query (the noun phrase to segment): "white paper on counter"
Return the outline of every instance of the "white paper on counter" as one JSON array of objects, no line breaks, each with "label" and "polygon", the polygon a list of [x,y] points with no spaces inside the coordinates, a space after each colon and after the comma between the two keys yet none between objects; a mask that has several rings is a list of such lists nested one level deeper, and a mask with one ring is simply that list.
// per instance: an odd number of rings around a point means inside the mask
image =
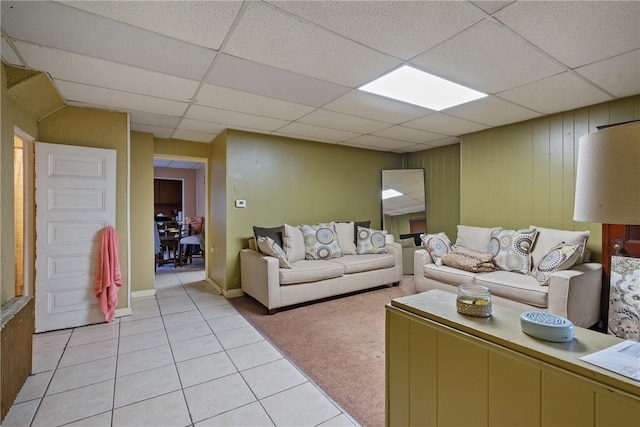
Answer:
[{"label": "white paper on counter", "polygon": [[640,382],[640,343],[635,341],[627,340],[602,350],[579,358],[584,361],[603,368]]}]

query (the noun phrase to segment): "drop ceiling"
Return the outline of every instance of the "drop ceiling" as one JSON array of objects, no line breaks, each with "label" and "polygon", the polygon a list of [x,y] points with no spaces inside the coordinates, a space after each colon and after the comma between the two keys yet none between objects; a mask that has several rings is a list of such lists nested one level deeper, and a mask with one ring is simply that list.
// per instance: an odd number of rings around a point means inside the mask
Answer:
[{"label": "drop ceiling", "polygon": [[[208,142],[228,128],[399,153],[418,151],[458,142],[460,135],[629,96],[640,94],[640,1],[568,1],[546,2],[520,1],[243,1],[1,1],[2,44],[0,52],[4,63],[46,72],[68,105],[129,112],[132,130],[154,133],[155,137]],[[489,94],[486,98],[437,112],[359,91],[358,87],[405,64]]]}]

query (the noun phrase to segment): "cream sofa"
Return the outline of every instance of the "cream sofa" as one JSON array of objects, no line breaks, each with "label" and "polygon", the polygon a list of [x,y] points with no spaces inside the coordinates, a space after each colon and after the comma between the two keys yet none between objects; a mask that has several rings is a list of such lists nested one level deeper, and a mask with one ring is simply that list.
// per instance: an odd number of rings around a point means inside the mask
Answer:
[{"label": "cream sofa", "polygon": [[340,232],[336,232],[341,255],[323,259],[309,259],[308,246],[303,234],[297,231],[301,228],[284,224],[283,229],[283,244],[275,247],[276,252],[270,253],[274,247],[272,238],[270,247],[266,237],[257,235],[249,240],[249,248],[241,250],[240,254],[242,291],[260,302],[272,315],[279,308],[391,284],[398,285],[402,277],[402,252],[400,244],[394,242],[392,236],[383,231],[384,243],[383,247],[374,251],[379,253],[357,253],[361,246],[354,241],[356,226],[352,223],[334,223]]},{"label": "cream sofa", "polygon": [[[524,311],[541,311],[553,313],[569,319],[577,326],[590,327],[600,321],[600,296],[602,284],[602,267],[600,263],[589,262],[590,255],[585,245],[590,232],[575,232],[531,226],[527,230],[504,230],[499,227],[494,228],[472,227],[459,225],[457,240],[448,247],[438,237],[448,240],[446,235],[424,235],[425,247],[414,252],[414,273],[416,292],[424,292],[434,288],[456,293],[459,284],[472,283],[490,288],[493,303]],[[473,255],[477,252],[494,255],[491,263],[503,265],[493,271],[488,267],[483,269],[481,261],[475,265],[468,263],[461,269],[454,260],[456,251]],[[502,269],[510,263],[508,257],[514,254],[513,247],[507,248],[512,231],[519,235],[521,247],[515,251],[521,251],[520,259],[531,264],[516,266],[517,262],[513,261],[514,271]],[[518,239],[511,239],[513,245]]]}]

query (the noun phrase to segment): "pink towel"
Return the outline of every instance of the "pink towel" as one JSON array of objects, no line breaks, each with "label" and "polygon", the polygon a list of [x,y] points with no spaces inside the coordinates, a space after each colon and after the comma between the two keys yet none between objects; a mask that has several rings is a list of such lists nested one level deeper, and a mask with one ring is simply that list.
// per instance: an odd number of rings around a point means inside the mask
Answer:
[{"label": "pink towel", "polygon": [[117,293],[122,284],[121,273],[118,255],[118,237],[115,228],[111,226],[106,226],[103,231],[99,253],[96,277],[94,288],[95,293],[100,302],[101,308],[107,322],[111,322],[115,316],[115,310],[118,304],[118,298]]}]

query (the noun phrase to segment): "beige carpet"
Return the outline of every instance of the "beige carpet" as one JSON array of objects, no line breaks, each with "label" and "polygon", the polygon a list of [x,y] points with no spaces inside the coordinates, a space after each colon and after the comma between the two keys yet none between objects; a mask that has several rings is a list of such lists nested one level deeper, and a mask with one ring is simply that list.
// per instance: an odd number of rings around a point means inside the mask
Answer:
[{"label": "beige carpet", "polygon": [[385,422],[385,305],[394,298],[415,293],[413,276],[405,275],[399,286],[378,288],[369,291],[280,311],[273,315],[268,315],[264,307],[252,298],[234,298],[229,300],[241,313],[343,408],[362,425],[368,427],[384,426]]}]

